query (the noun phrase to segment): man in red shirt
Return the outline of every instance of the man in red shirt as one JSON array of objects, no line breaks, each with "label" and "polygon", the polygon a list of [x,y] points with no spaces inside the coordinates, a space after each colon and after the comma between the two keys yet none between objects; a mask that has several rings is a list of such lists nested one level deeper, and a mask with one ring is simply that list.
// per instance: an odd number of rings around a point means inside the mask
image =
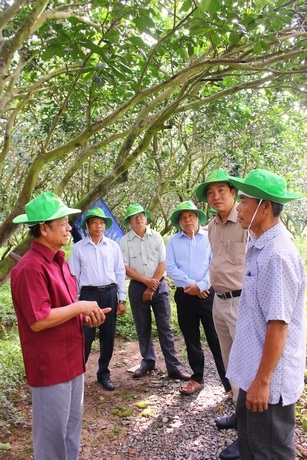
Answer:
[{"label": "man in red shirt", "polygon": [[35,460],[78,460],[83,410],[83,388],[85,367],[84,352],[83,324],[98,326],[104,322],[106,314],[110,309],[101,310],[95,301],[77,301],[77,285],[75,277],[71,273],[64,253],[60,248],[68,244],[71,230],[67,216],[81,211],[68,208],[59,197],[46,191],[27,203],[25,209],[26,213],[16,217],[12,222],[28,224],[33,239],[30,250],[25,254],[11,272],[11,285],[12,297],[18,321],[18,326],[27,380],[32,396],[32,431]]}]

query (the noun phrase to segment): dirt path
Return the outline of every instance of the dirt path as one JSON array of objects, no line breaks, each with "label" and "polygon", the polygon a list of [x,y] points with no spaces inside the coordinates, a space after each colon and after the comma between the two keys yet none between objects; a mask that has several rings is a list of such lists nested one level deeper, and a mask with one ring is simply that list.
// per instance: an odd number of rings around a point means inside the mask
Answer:
[{"label": "dirt path", "polygon": [[[139,366],[140,356],[137,342],[116,339],[114,355],[110,366],[112,379],[116,387],[114,392],[105,391],[96,381],[98,353],[92,352],[88,363],[85,382],[84,419],[81,443],[80,460],[217,460],[220,451],[236,438],[235,430],[220,432],[216,429],[214,421],[219,414],[229,414],[234,410],[230,400],[224,395],[223,388],[218,378],[210,351],[205,346],[205,388],[199,393],[187,397],[179,394],[179,389],[181,382],[168,379],[159,345],[155,344],[157,358],[155,371],[139,380],[133,379],[131,370]],[[0,415],[0,443],[9,443],[12,448],[8,450],[0,450],[0,460],[33,460],[31,437],[31,406],[29,394],[25,386],[20,395],[19,408],[20,425],[2,424]],[[183,340],[178,338],[175,345],[181,361],[186,364],[186,355]],[[299,429],[297,439],[301,442],[303,430]]]}]

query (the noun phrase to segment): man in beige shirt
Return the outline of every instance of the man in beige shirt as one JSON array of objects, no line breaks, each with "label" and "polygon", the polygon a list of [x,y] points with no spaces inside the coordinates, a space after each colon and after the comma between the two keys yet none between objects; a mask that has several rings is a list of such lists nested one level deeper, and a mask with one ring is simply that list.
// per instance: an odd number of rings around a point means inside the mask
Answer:
[{"label": "man in beige shirt", "polygon": [[[247,235],[238,221],[237,205],[235,201],[236,191],[229,180],[229,176],[224,170],[215,170],[208,174],[206,181],[198,186],[196,193],[198,199],[207,202],[210,207],[217,211],[217,214],[208,227],[208,234],[212,252],[212,258],[210,266],[210,277],[215,293],[213,304],[213,317],[216,330],[218,335],[225,368],[227,368],[230,351],[235,335],[237,312],[242,286],[245,263],[245,254],[247,239]],[[220,453],[220,460],[233,460],[239,458],[239,449],[237,440]],[[237,420],[235,414],[217,420],[216,424],[219,429],[237,428]],[[231,381],[234,402],[236,403],[238,395],[238,386]]]},{"label": "man in beige shirt", "polygon": [[150,212],[146,210],[138,203],[132,203],[127,208],[124,223],[126,227],[130,226],[130,230],[119,242],[126,270],[126,275],[131,279],[128,290],[130,303],[138,337],[142,361],[140,367],[133,373],[133,378],[140,378],[150,371],[155,369],[155,353],[152,338],[152,312],[154,313],[161,349],[164,356],[168,377],[172,379],[189,380],[191,375],[182,368],[175,350],[173,333],[171,328],[170,319],[171,314],[169,296],[169,288],[164,278],[165,270],[165,248],[162,236],[157,231],[150,229],[147,225],[147,217],[151,216]]}]

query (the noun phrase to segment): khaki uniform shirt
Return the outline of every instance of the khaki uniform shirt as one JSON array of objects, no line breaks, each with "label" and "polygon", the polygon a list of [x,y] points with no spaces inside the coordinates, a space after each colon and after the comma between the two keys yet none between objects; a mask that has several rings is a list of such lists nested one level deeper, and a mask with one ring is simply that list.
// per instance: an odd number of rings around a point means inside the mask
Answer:
[{"label": "khaki uniform shirt", "polygon": [[243,230],[238,220],[237,204],[235,204],[232,209],[225,223],[222,223],[218,214],[211,222],[208,227],[208,234],[212,252],[212,258],[210,266],[210,277],[212,286],[216,291],[227,292],[242,289],[242,284],[245,265],[245,255],[247,239],[247,232]]},{"label": "khaki uniform shirt", "polygon": [[139,237],[132,229],[125,235],[122,238],[119,243],[122,252],[124,263],[124,265],[130,267],[140,274],[146,277],[152,278],[157,268],[161,262],[165,262],[165,245],[162,236],[156,231],[146,227],[146,232],[143,238]]}]

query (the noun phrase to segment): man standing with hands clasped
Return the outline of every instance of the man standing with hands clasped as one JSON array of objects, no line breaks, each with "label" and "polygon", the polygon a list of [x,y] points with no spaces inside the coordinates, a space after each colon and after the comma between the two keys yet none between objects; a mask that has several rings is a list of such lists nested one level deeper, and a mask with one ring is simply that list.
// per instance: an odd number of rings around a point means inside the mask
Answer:
[{"label": "man standing with hands clasped", "polygon": [[68,244],[71,230],[67,216],[80,212],[80,210],[68,208],[58,196],[46,191],[25,205],[25,213],[14,218],[13,223],[28,225],[33,239],[31,247],[12,270],[11,277],[12,298],[18,321],[18,326],[27,380],[32,396],[32,433],[35,460],[78,460],[83,411],[83,391],[85,366],[84,351],[83,322],[90,327],[97,327],[105,321],[105,315],[110,309],[100,310],[96,301],[77,301],[77,280],[71,273],[64,253],[60,248]]},{"label": "man standing with hands clasped", "polygon": [[[81,223],[81,228],[86,229],[88,234],[85,238],[77,242],[72,248],[70,260],[70,266],[72,271],[76,276],[80,290],[80,299],[95,300],[101,308],[110,307],[111,311],[103,325],[99,326],[99,335],[100,351],[98,363],[97,380],[105,390],[113,391],[115,387],[110,376],[109,364],[112,357],[114,345],[116,321],[117,315],[125,314],[125,269],[120,249],[118,243],[104,236],[105,228],[109,229],[113,222],[111,218],[106,216],[102,208],[97,207],[87,211]],[[87,362],[96,333],[96,329],[84,326],[85,342],[85,361]]]},{"label": "man standing with hands clasped", "polygon": [[180,204],[172,214],[171,219],[172,224],[181,231],[170,237],[166,247],[166,258],[167,274],[173,281],[176,287],[175,298],[177,309],[178,322],[185,340],[189,363],[193,373],[188,382],[181,387],[180,393],[184,395],[190,395],[204,388],[204,356],[200,339],[200,322],[204,329],[208,345],[211,351],[222,383],[227,393],[231,388],[225,374],[225,370],[222,359],[220,345],[213,321],[212,314],[213,290],[210,283],[209,270],[211,251],[207,231],[200,227],[205,224],[206,220],[205,214],[190,201],[185,201]]},{"label": "man standing with hands clasped", "polygon": [[169,378],[173,379],[188,380],[191,376],[182,369],[175,350],[173,333],[171,329],[170,320],[171,312],[169,298],[169,288],[164,278],[165,270],[165,248],[162,236],[147,226],[147,217],[151,216],[150,212],[146,210],[138,203],[128,205],[124,222],[125,227],[130,225],[131,229],[120,241],[120,247],[122,251],[127,276],[131,279],[129,286],[129,298],[139,342],[140,351],[142,358],[141,366],[134,373],[132,378],[140,378],[155,368],[155,354],[152,339],[152,328],[151,307],[155,316],[156,323],[160,345],[164,357]]},{"label": "man standing with hands clasped", "polygon": [[237,209],[241,226],[253,235],[248,245],[242,293],[239,306],[235,338],[230,354],[227,372],[228,377],[237,383],[240,388],[237,407],[240,458],[244,460],[291,460],[295,459],[295,405],[304,387],[305,350],[304,300],[305,276],[303,263],[289,234],[280,220],[283,205],[301,196],[287,191],[285,179],[265,170],[255,169],[248,174],[245,179],[230,177],[231,183],[239,190],[240,202]]}]

